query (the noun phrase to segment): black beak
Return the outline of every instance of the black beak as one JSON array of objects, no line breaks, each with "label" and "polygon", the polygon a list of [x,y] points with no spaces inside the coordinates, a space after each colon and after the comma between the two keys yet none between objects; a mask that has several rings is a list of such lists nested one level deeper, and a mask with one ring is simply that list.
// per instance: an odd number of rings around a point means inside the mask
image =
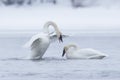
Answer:
[{"label": "black beak", "polygon": [[64,48],[62,56],[63,58],[66,52]]},{"label": "black beak", "polygon": [[59,40],[59,41],[63,42],[62,35],[60,35]]}]

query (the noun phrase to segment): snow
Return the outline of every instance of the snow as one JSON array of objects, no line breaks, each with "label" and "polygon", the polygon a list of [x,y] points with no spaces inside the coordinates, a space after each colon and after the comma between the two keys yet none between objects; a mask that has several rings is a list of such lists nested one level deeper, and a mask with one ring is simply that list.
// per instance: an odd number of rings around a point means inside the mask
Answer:
[{"label": "snow", "polygon": [[7,30],[5,29],[12,30],[37,30],[37,29],[41,30],[46,21],[52,21],[56,22],[60,29],[71,29],[90,30],[109,30],[107,31],[111,30],[115,31],[116,30],[120,30],[120,22],[119,24],[120,18],[120,13],[119,9],[115,8],[107,9],[108,8],[99,7],[81,8],[75,9],[70,7],[66,7],[56,6],[56,7],[52,5],[48,7],[41,6],[27,7],[20,7],[16,8],[12,6],[10,7],[1,7],[0,10],[0,22],[1,22],[0,26],[0,30]]}]

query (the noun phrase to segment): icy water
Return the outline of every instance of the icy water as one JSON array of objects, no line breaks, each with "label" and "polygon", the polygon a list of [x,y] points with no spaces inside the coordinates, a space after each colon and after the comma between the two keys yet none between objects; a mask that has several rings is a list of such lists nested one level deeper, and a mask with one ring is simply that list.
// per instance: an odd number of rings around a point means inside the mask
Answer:
[{"label": "icy water", "polygon": [[[120,78],[120,36],[78,36],[72,36],[64,39],[64,43],[59,43],[57,40],[56,42],[51,44],[49,48],[45,54],[43,58],[43,60],[37,61],[33,61],[26,59],[27,55],[28,57],[30,53],[29,49],[25,49],[21,46],[31,37],[19,36],[17,36],[17,33],[16,36],[5,35],[5,37],[0,37],[0,80],[119,80]],[[101,60],[68,60],[65,58],[61,58],[62,52],[63,49],[62,49],[65,44],[71,43],[72,42],[77,43],[79,44],[81,48],[93,48],[105,53],[109,55],[109,57],[107,57]]]}]

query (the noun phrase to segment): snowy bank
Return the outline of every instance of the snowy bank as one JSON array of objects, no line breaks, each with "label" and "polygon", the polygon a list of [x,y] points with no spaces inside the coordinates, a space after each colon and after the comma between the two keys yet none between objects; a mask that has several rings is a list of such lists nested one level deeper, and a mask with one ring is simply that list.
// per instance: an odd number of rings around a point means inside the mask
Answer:
[{"label": "snowy bank", "polygon": [[45,6],[37,7],[23,7],[17,8],[10,6],[12,7],[1,7],[0,10],[0,22],[1,22],[0,26],[0,30],[34,30],[32,29],[36,30],[40,29],[41,30],[45,22],[50,20],[56,22],[60,28],[61,29],[82,30],[88,30],[101,31],[105,30],[110,31],[119,31],[120,29],[120,13],[119,9],[115,8],[111,9],[107,9],[102,7],[90,8],[80,8],[76,9],[72,8],[64,7],[59,6],[55,7],[51,5],[52,6],[44,7]]}]

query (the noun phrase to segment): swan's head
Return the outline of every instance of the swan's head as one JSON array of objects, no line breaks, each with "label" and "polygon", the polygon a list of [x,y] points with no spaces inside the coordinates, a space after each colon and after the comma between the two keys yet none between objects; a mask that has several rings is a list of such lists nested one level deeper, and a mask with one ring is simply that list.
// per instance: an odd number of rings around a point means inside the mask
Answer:
[{"label": "swan's head", "polygon": [[50,34],[48,28],[51,24],[54,28],[57,36],[57,37],[59,41],[59,42],[63,42],[62,35],[59,29],[58,28],[57,24],[51,21],[48,21],[44,26],[44,32],[49,34],[50,36],[51,32]]},{"label": "swan's head", "polygon": [[59,33],[58,40],[59,38],[59,42],[63,42],[63,38],[61,33]]},{"label": "swan's head", "polygon": [[68,46],[65,46],[63,49],[62,57],[64,57],[65,54],[68,49]]},{"label": "swan's head", "polygon": [[62,56],[63,58],[65,54],[70,48],[77,49],[78,48],[76,44],[70,44],[66,46],[64,46]]}]

